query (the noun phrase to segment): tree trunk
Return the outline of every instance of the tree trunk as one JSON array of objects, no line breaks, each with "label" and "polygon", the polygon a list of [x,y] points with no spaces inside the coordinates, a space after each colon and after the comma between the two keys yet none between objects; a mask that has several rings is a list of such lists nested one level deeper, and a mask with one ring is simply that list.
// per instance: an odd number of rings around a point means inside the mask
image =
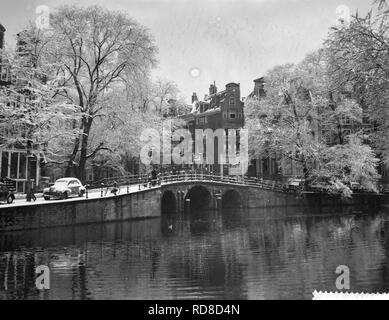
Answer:
[{"label": "tree trunk", "polygon": [[82,137],[81,146],[80,159],[78,169],[77,176],[83,183],[85,180],[85,170],[87,158],[88,141],[89,137],[90,129],[93,121],[92,117],[89,117],[88,120],[84,120],[84,128]]},{"label": "tree trunk", "polygon": [[[80,135],[78,135],[74,143],[74,147],[72,152],[69,158],[65,174],[67,178],[73,175],[74,173],[75,165],[74,167],[74,162],[78,153],[80,141]],[[83,121],[80,128],[81,130],[83,127]],[[73,127],[74,130],[76,126],[74,122]]]},{"label": "tree trunk", "polygon": [[74,148],[72,153],[70,156],[66,169],[65,176],[68,177],[72,176],[74,171],[74,162],[78,152],[79,147],[80,139],[78,136],[74,144]]}]

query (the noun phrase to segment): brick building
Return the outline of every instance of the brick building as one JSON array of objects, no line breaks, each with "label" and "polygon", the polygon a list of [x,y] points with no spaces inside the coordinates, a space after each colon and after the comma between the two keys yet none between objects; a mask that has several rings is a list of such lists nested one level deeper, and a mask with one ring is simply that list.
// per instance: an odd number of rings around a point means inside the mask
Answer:
[{"label": "brick building", "polygon": [[[8,69],[9,69],[5,61],[4,61],[2,56],[0,54],[0,86],[3,86],[8,84],[9,83],[9,79],[8,74],[9,74]],[[0,50],[2,50],[4,49],[5,37],[5,32],[6,30],[3,25],[0,24]]]},{"label": "brick building", "polygon": [[4,26],[0,24],[0,49],[3,49],[4,48],[5,38],[5,32],[6,30]]},{"label": "brick building", "polygon": [[[228,83],[223,91],[218,91],[215,83],[210,85],[208,94],[206,94],[203,101],[199,100],[196,93],[193,93],[192,98],[192,111],[180,117],[185,120],[187,128],[191,131],[193,140],[195,139],[195,129],[210,129],[214,130],[221,129],[241,129],[244,125],[244,104],[241,99],[240,84],[234,83]],[[218,164],[220,155],[219,154],[217,138],[215,138],[214,151],[214,164],[205,166],[206,170],[215,174],[221,172],[221,166]],[[206,146],[204,149],[204,154],[194,155],[203,159],[202,162],[206,164]],[[224,168],[224,173],[229,173],[229,166],[225,165]]]},{"label": "brick building", "polygon": [[[30,172],[30,178],[31,182],[36,188],[40,188],[41,176],[41,162],[42,158],[41,153],[37,150],[32,149],[30,154],[28,153],[26,147],[18,144],[15,144],[0,148],[0,178],[9,178],[16,181],[17,192],[25,192],[27,188],[26,186],[28,179],[28,172]],[[3,87],[10,88],[17,91],[17,78],[13,73],[8,62],[4,60],[4,57],[0,56],[0,88]],[[25,47],[21,38],[21,34],[18,33],[16,51],[19,55],[25,55],[29,53],[25,51]],[[0,24],[0,48],[4,50],[4,38],[6,29]],[[23,99],[28,99],[30,98],[23,93],[19,93],[16,100],[22,103]],[[18,108],[19,102],[12,101],[11,103],[14,108]],[[3,139],[8,133],[4,131]],[[30,166],[30,170],[28,170],[28,165]]]}]

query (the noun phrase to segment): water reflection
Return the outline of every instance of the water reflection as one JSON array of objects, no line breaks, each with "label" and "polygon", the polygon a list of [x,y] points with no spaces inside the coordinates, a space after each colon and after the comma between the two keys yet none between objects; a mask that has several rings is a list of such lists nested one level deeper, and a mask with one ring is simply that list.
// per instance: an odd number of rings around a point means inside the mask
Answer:
[{"label": "water reflection", "polygon": [[[388,233],[388,215],[384,213],[331,214],[320,212],[307,212],[306,208],[285,209],[275,208],[244,212],[235,210],[191,212],[185,215],[164,215],[162,219],[61,228],[34,231],[5,233],[0,235],[0,299],[181,299],[211,298],[220,299],[310,299],[313,290],[335,290],[336,267],[342,264],[349,265],[351,272],[351,290],[356,291],[388,291],[389,282],[388,271],[389,244]],[[48,265],[51,271],[51,289],[44,292],[36,291],[34,267],[41,264]]]}]

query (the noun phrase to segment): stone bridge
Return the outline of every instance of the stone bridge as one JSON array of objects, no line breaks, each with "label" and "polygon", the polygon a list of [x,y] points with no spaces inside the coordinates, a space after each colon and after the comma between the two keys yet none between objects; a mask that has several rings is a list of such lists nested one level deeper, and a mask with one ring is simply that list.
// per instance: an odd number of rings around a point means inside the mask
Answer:
[{"label": "stone bridge", "polygon": [[184,178],[180,181],[169,181],[161,184],[161,214],[168,213],[181,212],[187,209],[196,210],[201,210],[227,208],[240,208],[245,209],[272,206],[287,205],[292,203],[295,198],[290,195],[283,192],[276,186],[267,185],[265,188],[262,184],[250,183],[243,180],[239,181],[223,179],[215,180],[205,179],[202,177],[195,179],[191,178]]}]

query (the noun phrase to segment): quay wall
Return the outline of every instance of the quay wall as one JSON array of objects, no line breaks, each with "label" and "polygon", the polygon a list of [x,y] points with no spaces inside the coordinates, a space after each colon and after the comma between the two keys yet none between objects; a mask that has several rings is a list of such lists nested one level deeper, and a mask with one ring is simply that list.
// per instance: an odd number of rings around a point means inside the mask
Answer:
[{"label": "quay wall", "polygon": [[151,218],[160,216],[160,189],[150,189],[132,193],[93,199],[71,199],[60,201],[51,201],[14,206],[1,205],[0,210],[0,231],[11,231],[75,225],[116,221],[122,221],[134,219]]}]

